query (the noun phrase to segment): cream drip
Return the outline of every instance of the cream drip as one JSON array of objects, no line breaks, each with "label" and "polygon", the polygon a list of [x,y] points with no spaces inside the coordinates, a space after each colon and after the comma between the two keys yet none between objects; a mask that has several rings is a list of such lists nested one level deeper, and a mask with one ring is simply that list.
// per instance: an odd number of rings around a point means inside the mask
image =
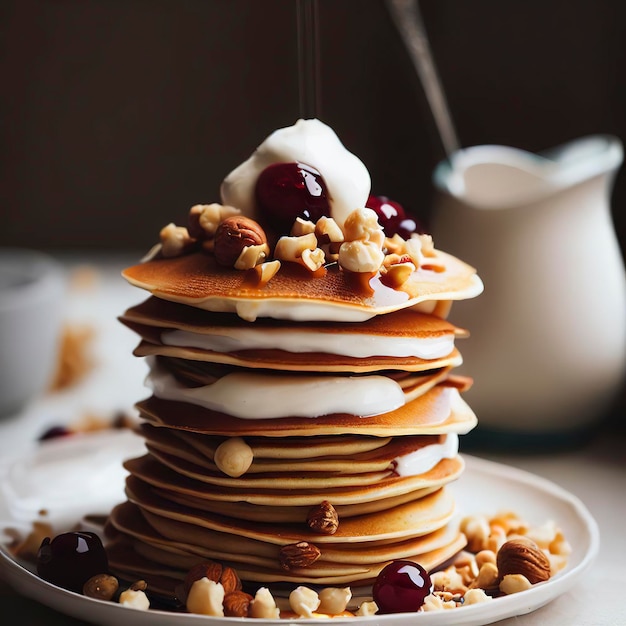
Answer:
[{"label": "cream drip", "polygon": [[459,439],[457,433],[449,433],[445,438],[443,443],[429,445],[406,455],[395,458],[393,462],[395,471],[400,477],[412,476],[416,476],[424,473],[435,467],[443,458],[453,458],[457,456],[459,445]]},{"label": "cream drip", "polygon": [[195,348],[223,353],[243,350],[274,349],[295,353],[320,352],[358,358],[364,358],[373,356],[412,357],[427,359],[441,358],[450,354],[454,347],[454,335],[451,333],[435,337],[389,337],[391,336],[341,333],[308,332],[282,329],[277,330],[237,328],[224,328],[217,334],[204,334],[178,330],[161,332],[161,342],[166,345]]}]

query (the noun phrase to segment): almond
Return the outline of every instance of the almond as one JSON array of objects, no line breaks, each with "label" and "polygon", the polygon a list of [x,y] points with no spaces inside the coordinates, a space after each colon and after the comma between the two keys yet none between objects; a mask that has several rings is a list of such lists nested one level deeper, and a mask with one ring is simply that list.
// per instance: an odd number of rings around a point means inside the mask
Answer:
[{"label": "almond", "polygon": [[545,553],[539,548],[535,542],[525,537],[519,537],[505,542],[498,551],[496,558],[498,572],[500,579],[508,575],[519,574],[525,576],[532,585],[550,578],[550,565],[549,560]]},{"label": "almond", "polygon": [[317,506],[312,508],[309,512],[307,518],[307,525],[315,532],[332,535],[338,530],[339,522],[338,515],[335,509],[329,501],[323,501]]},{"label": "almond", "polygon": [[224,612],[224,616],[229,617],[248,617],[250,604],[253,599],[251,595],[240,590],[236,590],[226,594],[223,601]]},{"label": "almond", "polygon": [[196,565],[187,573],[184,583],[184,590],[187,595],[191,587],[195,581],[205,577],[215,582],[220,582],[224,588],[226,594],[241,589],[241,582],[235,570],[216,561],[206,561]]},{"label": "almond", "polygon": [[282,568],[286,570],[290,570],[308,567],[320,558],[321,554],[320,550],[313,544],[303,541],[298,543],[285,545],[280,549],[280,563]]}]

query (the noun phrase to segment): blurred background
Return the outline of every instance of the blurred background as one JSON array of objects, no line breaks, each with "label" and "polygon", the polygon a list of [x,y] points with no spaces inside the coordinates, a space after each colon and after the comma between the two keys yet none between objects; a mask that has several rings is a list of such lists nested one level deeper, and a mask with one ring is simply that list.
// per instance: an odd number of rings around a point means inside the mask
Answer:
[{"label": "blurred background", "polygon": [[[183,219],[192,203],[217,201],[220,181],[274,128],[292,124],[298,117],[296,0],[5,0],[0,3],[0,210],[3,214],[0,243],[55,249],[147,250],[165,223]],[[420,4],[433,52],[463,146],[497,142],[536,152],[591,133],[610,133],[626,140],[626,39],[626,5],[609,0],[552,0],[548,3],[519,0],[423,0]],[[428,222],[432,170],[444,155],[420,84],[382,0],[320,0],[321,60],[321,118],[335,129],[345,144],[366,163],[372,175],[374,192],[392,196]],[[625,238],[626,171],[621,171],[615,184],[613,212],[623,247]]]},{"label": "blurred background", "polygon": [[[0,7],[0,187],[0,244],[33,247],[60,253],[76,251],[144,253],[156,242],[160,228],[170,221],[184,224],[190,205],[218,201],[220,181],[275,128],[290,125],[300,116],[298,86],[296,0],[2,0]],[[588,134],[607,133],[626,141],[626,5],[612,0],[552,0],[546,3],[523,0],[423,0],[420,5],[434,56],[462,145],[502,144],[537,152]],[[373,192],[397,199],[428,227],[433,190],[432,169],[445,157],[424,93],[383,0],[319,0],[321,95],[320,118],[334,128],[346,146],[366,163],[372,176]],[[611,207],[623,255],[626,242],[626,168],[617,173]]]}]

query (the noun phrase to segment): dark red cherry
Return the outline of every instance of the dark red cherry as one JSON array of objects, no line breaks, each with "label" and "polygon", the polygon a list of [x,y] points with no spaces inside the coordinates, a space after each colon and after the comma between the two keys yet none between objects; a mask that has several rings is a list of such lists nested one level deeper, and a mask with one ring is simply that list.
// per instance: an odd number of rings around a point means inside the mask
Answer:
[{"label": "dark red cherry", "polygon": [[418,230],[418,226],[415,220],[408,216],[400,203],[392,200],[385,196],[380,196],[370,195],[366,203],[367,207],[372,209],[378,214],[378,220],[384,231],[386,236],[391,237],[398,233],[403,239],[408,239],[410,235]]},{"label": "dark red cherry", "polygon": [[428,572],[420,565],[414,562],[406,560],[398,560],[390,563],[380,572],[373,586],[373,598],[378,608],[378,613],[383,614],[405,612],[415,612],[421,607],[425,598],[432,592],[432,584]]},{"label": "dark red cherry", "polygon": [[270,165],[262,171],[257,181],[255,191],[257,205],[260,213],[278,233],[289,232],[296,218],[299,217],[316,222],[323,215],[330,216],[330,210],[326,185],[320,173],[312,167],[302,163],[289,162]]},{"label": "dark red cherry", "polygon": [[94,532],[71,531],[57,535],[52,540],[48,537],[43,540],[37,553],[37,573],[43,579],[59,587],[80,593],[85,582],[94,575],[108,572],[108,559],[101,540]]},{"label": "dark red cherry", "polygon": [[38,440],[42,441],[64,437],[68,436],[73,434],[73,431],[68,428],[64,426],[52,426],[46,430],[39,436]]}]

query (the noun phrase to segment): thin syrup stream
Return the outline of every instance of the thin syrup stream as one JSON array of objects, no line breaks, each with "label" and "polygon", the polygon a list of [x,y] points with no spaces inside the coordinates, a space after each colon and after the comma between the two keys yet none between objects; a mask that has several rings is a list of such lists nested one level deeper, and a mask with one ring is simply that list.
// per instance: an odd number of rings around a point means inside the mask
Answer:
[{"label": "thin syrup stream", "polygon": [[318,0],[297,0],[297,31],[298,55],[299,103],[300,117],[307,119],[319,117],[321,108],[320,95],[320,64],[319,49]]},{"label": "thin syrup stream", "polygon": [[409,53],[412,62],[418,74],[436,124],[443,147],[448,159],[455,152],[459,150],[460,145],[442,86],[435,66],[423,21],[419,9],[417,0],[385,0],[389,11]]}]

